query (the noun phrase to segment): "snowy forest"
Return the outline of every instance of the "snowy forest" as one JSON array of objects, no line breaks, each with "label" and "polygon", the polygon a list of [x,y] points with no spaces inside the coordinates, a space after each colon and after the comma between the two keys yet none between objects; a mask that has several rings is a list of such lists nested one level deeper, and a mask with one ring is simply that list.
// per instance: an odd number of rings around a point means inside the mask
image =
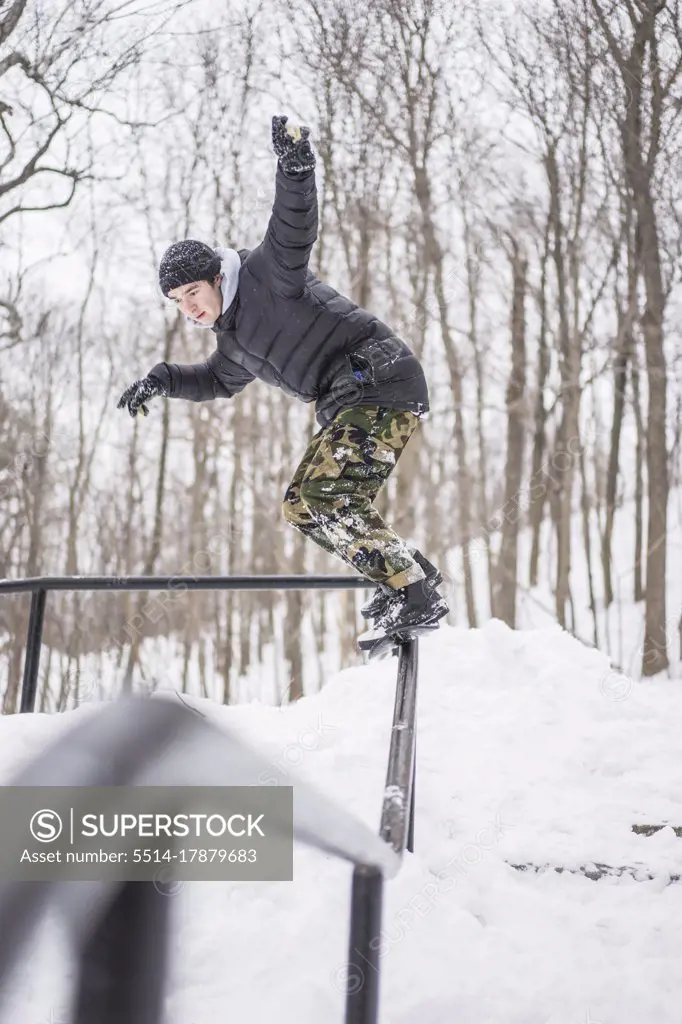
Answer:
[{"label": "snowy forest", "polygon": [[[312,409],[257,381],[230,402],[155,402],[149,417],[132,419],[115,407],[121,392],[160,360],[200,362],[216,347],[214,334],[192,329],[158,290],[157,265],[166,246],[185,236],[239,249],[260,243],[272,208],[276,162],[270,144],[270,118],[278,113],[308,127],[316,157],[321,229],[310,262],[314,273],[389,324],[423,360],[432,409],[376,503],[390,523],[446,569],[450,624],[476,629],[493,617],[520,629],[533,607],[640,678],[667,674],[680,659],[679,552],[682,392],[680,355],[682,220],[682,5],[679,0],[372,0],[228,0],[6,0],[0,4],[0,576],[344,574],[348,568],[301,537],[280,515],[284,492],[316,427]],[[180,586],[164,593],[49,593],[37,710],[60,710],[86,699],[103,678],[111,692],[146,692],[165,683],[230,704],[249,695],[280,704],[316,690],[329,670],[361,663],[356,643],[365,591],[187,592]],[[18,594],[0,602],[1,710],[17,711],[30,599]]]}]

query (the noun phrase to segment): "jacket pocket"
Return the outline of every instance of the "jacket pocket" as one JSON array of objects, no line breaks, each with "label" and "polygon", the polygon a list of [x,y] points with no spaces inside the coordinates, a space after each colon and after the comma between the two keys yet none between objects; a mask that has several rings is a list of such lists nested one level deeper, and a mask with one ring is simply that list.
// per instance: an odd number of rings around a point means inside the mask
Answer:
[{"label": "jacket pocket", "polygon": [[392,337],[381,339],[369,339],[351,354],[352,361],[357,364],[359,369],[366,374],[370,383],[375,386],[395,378],[406,356],[412,355],[409,349],[400,339]]},{"label": "jacket pocket", "polygon": [[371,360],[360,352],[355,352],[348,355],[348,363],[350,371],[354,378],[363,383],[375,386],[376,382],[374,372]]}]

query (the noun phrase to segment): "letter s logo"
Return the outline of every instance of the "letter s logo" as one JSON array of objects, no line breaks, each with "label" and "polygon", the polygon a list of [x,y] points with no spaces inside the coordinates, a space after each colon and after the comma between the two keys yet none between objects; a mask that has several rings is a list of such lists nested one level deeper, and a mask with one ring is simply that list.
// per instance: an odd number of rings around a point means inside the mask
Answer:
[{"label": "letter s logo", "polygon": [[58,838],[62,831],[63,825],[60,816],[52,810],[48,809],[44,809],[37,812],[31,817],[30,828],[31,833],[36,840],[40,842],[51,842]]}]

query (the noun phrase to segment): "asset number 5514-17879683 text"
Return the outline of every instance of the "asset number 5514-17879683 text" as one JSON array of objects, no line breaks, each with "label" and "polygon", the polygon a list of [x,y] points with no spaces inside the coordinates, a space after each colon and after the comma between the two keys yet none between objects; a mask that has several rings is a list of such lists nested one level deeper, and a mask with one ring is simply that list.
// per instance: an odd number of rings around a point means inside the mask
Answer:
[{"label": "asset number 5514-17879683 text", "polygon": [[155,863],[177,861],[181,863],[212,863],[217,861],[221,863],[255,863],[257,859],[257,851],[253,849],[197,848],[182,848],[176,851],[156,849],[134,849],[133,854],[133,863]]}]

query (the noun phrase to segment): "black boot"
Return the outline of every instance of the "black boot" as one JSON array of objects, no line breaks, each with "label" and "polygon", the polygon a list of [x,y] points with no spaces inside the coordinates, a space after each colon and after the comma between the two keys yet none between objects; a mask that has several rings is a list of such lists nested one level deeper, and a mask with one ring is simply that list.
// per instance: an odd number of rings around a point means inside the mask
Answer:
[{"label": "black boot", "polygon": [[388,635],[400,638],[416,630],[435,628],[440,620],[449,613],[449,607],[444,598],[440,595],[431,581],[422,580],[395,591],[396,596],[383,615],[376,620],[375,629],[384,631]]},{"label": "black boot", "polygon": [[358,648],[369,655],[371,660],[389,653],[397,654],[401,643],[438,628],[439,620],[448,614],[449,609],[446,602],[434,587],[427,580],[422,580],[395,591],[395,596],[384,615],[376,621],[375,628],[358,637]]},{"label": "black boot", "polygon": [[[398,591],[384,584],[380,584],[376,589],[372,597],[361,609],[361,615],[367,619],[377,619],[382,617],[394,600]],[[414,559],[425,572],[426,581],[434,588],[442,584],[442,575],[435,565],[430,562],[417,549],[410,549]]]},{"label": "black boot", "polygon": [[379,584],[375,590],[372,596],[360,609],[362,616],[367,619],[371,619],[380,614],[387,608],[395,592],[392,588],[384,584]]}]

